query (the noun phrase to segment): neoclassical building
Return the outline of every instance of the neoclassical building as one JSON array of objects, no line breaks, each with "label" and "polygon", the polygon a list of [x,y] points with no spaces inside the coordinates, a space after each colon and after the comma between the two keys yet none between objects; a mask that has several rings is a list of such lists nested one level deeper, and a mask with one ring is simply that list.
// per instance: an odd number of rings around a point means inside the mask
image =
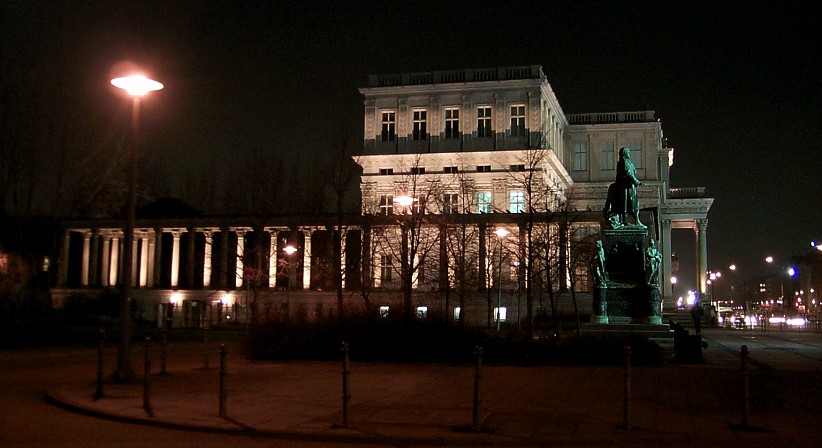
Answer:
[{"label": "neoclassical building", "polygon": [[[663,254],[661,284],[664,308],[673,306],[671,278],[672,229],[692,229],[695,239],[697,283],[704,293],[707,279],[707,215],[713,200],[700,188],[671,188],[668,173],[674,161],[674,149],[667,146],[661,124],[652,111],[565,114],[540,65],[372,76],[360,91],[364,100],[363,152],[354,159],[361,167],[361,213],[343,216],[341,261],[347,306],[360,306],[365,298],[386,313],[401,295],[411,299],[421,316],[434,309],[456,317],[464,310],[467,321],[481,324],[489,313],[503,321],[526,316],[522,295],[527,290],[540,305],[549,289],[563,302],[572,290],[581,301],[590,300],[591,285],[586,253],[605,223],[602,211],[610,183],[614,180],[619,148],[629,147],[642,185],[638,190],[642,219]],[[338,218],[326,216],[279,216],[267,218],[216,218],[137,220],[134,244],[134,293],[143,317],[158,321],[177,316],[182,325],[240,317],[253,289],[256,298],[273,303],[298,302],[311,309],[334,306],[332,237]],[[59,265],[59,283],[53,294],[62,298],[81,290],[98,290],[118,285],[123,222],[67,222]],[[283,250],[290,246],[297,250],[291,255]]]}]

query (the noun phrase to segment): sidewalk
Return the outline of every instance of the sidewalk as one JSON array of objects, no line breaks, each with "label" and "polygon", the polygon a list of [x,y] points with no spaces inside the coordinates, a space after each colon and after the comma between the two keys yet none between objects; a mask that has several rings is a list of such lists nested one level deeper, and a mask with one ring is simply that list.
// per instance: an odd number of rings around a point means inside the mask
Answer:
[{"label": "sidewalk", "polygon": [[[143,383],[120,385],[106,383],[102,400],[93,400],[95,381],[57,385],[46,392],[48,399],[61,406],[95,416],[182,429],[233,432],[246,435],[367,444],[510,446],[773,446],[819,446],[822,425],[810,423],[820,419],[820,406],[796,401],[792,394],[803,393],[782,386],[804,372],[787,372],[788,379],[752,363],[750,377],[752,396],[748,431],[737,427],[741,420],[739,356],[726,345],[711,343],[711,332],[705,332],[709,345],[704,354],[708,364],[631,367],[632,398],[628,413],[629,429],[624,429],[624,367],[535,367],[483,366],[477,431],[471,431],[475,366],[350,363],[350,388],[349,427],[342,427],[342,364],[329,362],[250,362],[231,352],[228,357],[226,418],[219,418],[219,355],[212,353],[208,371],[191,356],[177,364],[169,358],[168,375],[151,375],[151,418],[143,408]],[[159,372],[159,360],[152,360],[154,372]]]}]

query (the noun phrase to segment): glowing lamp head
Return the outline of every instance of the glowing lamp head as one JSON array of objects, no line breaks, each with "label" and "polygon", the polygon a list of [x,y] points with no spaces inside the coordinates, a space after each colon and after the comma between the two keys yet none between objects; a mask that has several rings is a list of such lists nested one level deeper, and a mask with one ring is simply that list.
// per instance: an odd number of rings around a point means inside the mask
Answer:
[{"label": "glowing lamp head", "polygon": [[403,207],[407,207],[413,204],[414,199],[412,197],[403,195],[404,196],[399,196],[395,198],[395,202],[399,205]]},{"label": "glowing lamp head", "polygon": [[283,249],[286,254],[290,256],[291,255],[298,251],[297,250],[295,247],[288,245],[290,246],[287,246]]},{"label": "glowing lamp head", "polygon": [[499,238],[505,238],[510,233],[507,229],[500,227],[501,228],[497,228],[494,232]]},{"label": "glowing lamp head", "polygon": [[794,277],[796,274],[796,270],[794,267],[790,267],[787,269],[787,273],[790,277]]},{"label": "glowing lamp head", "polygon": [[113,86],[125,90],[130,96],[143,96],[150,92],[162,89],[164,85],[157,81],[153,80],[141,75],[131,75],[133,76],[121,77],[110,80]]}]

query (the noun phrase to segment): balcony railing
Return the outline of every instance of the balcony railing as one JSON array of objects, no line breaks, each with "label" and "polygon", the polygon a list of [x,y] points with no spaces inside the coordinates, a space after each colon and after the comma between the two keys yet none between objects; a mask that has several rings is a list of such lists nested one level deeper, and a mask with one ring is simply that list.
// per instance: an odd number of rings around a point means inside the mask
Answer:
[{"label": "balcony railing", "polygon": [[707,197],[705,187],[679,187],[675,188],[670,188],[668,192],[668,199],[679,199],[698,198],[702,198]]},{"label": "balcony railing", "polygon": [[633,111],[629,112],[592,113],[586,114],[568,114],[569,123],[573,125],[580,124],[594,124],[625,123],[650,122],[655,122],[654,111]]},{"label": "balcony railing", "polygon": [[528,66],[522,66],[442,71],[378,75],[369,75],[368,82],[369,87],[390,87],[408,85],[419,85],[449,83],[495,81],[529,79],[544,79],[545,76],[540,65],[532,65]]}]

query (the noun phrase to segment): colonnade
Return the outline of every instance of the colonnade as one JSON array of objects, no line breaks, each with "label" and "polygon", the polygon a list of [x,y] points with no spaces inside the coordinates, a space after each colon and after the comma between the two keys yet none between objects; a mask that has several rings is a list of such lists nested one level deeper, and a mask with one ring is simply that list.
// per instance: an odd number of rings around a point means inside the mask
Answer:
[{"label": "colonnade", "polygon": [[[175,227],[135,228],[135,237],[133,241],[133,287],[154,288],[161,284],[163,260],[163,235],[171,235],[170,264],[167,268],[172,290],[178,288],[182,283],[190,287],[194,282],[195,270],[201,270],[204,288],[240,288],[250,276],[244,263],[247,234],[256,229],[241,226],[237,227],[203,227],[181,228]],[[124,231],[119,228],[74,228],[65,230],[58,268],[58,286],[65,286],[69,281],[69,263],[72,233],[82,234],[81,262],[79,283],[82,287],[93,286],[111,287],[118,285],[122,276]],[[288,264],[296,262],[292,258],[302,253],[303,289],[310,288],[311,268],[311,237],[316,228],[301,228],[293,231],[286,227],[272,227],[257,229],[268,234],[267,269],[267,285],[275,288],[278,271]],[[282,251],[287,243],[278,236],[284,232],[302,239],[296,245],[301,250],[292,256]],[[205,240],[202,263],[195,263],[195,239],[197,234],[202,234]],[[235,260],[229,261],[229,234],[236,235]],[[214,241],[217,233],[222,233],[219,260],[215,260]],[[212,285],[213,271],[215,264],[221,268],[216,278],[216,285]],[[181,239],[188,238],[185,254],[181,253]],[[181,279],[181,269],[184,265],[187,269]],[[234,264],[234,272],[230,273],[228,268]]]}]

